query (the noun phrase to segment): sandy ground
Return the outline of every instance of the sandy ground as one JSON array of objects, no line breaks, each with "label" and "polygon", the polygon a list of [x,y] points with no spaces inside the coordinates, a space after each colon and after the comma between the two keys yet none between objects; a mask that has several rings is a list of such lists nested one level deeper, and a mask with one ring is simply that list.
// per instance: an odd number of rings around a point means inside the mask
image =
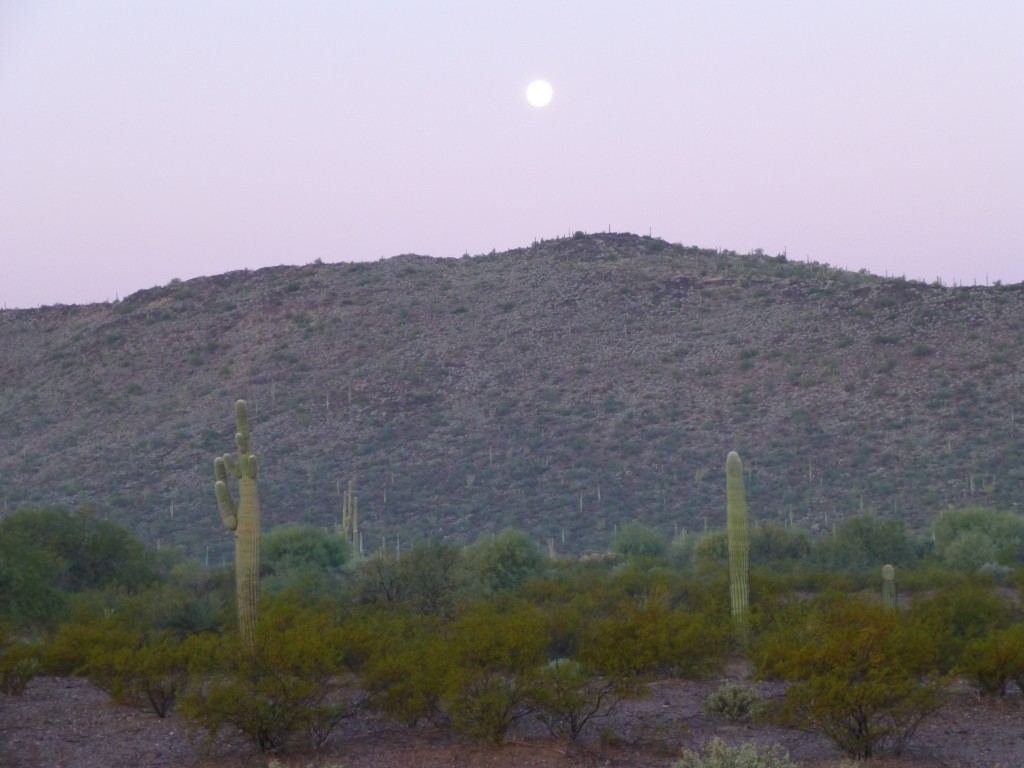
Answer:
[{"label": "sandy ground", "polygon": [[[322,750],[261,756],[242,741],[212,748],[184,722],[173,716],[161,720],[150,712],[110,704],[105,693],[76,678],[42,678],[34,680],[21,697],[0,696],[0,766],[6,768],[135,768],[165,766],[180,768],[403,768],[411,767],[576,768],[669,768],[684,748],[695,748],[717,735],[731,742],[782,743],[801,767],[828,768],[851,765],[829,742],[819,735],[767,725],[737,725],[703,715],[701,701],[721,683],[671,680],[653,684],[648,698],[627,703],[617,714],[591,728],[580,746],[571,748],[563,741],[550,738],[537,722],[523,721],[502,748],[486,748],[467,743],[450,733],[426,726],[410,729],[368,715],[345,722]],[[1024,706],[1018,698],[1005,701],[979,701],[973,693],[962,689],[952,692],[948,704],[923,725],[903,757],[873,762],[874,766],[896,766],[906,768],[1024,768]]]}]

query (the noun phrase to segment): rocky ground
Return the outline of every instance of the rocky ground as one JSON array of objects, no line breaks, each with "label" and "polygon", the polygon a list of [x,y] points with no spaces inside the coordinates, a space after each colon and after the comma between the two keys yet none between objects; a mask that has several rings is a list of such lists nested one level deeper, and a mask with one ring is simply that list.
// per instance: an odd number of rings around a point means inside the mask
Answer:
[{"label": "rocky ground", "polygon": [[[828,741],[818,735],[766,725],[737,725],[705,716],[700,709],[704,697],[718,686],[718,682],[664,681],[653,685],[649,697],[628,703],[616,715],[593,728],[580,747],[569,749],[563,741],[551,739],[534,723],[525,723],[505,747],[493,748],[475,746],[432,728],[409,729],[367,717],[346,722],[325,748],[317,752],[293,752],[286,755],[258,755],[243,742],[211,746],[176,716],[161,720],[151,713],[110,704],[106,695],[83,680],[71,678],[41,678],[32,682],[21,697],[0,697],[0,766],[7,768],[229,768],[442,768],[447,766],[509,768],[670,768],[683,748],[695,748],[716,735],[730,742],[782,743],[796,762],[809,768],[839,768],[850,764]],[[945,707],[923,725],[903,757],[877,762],[873,765],[897,768],[1017,768],[1024,765],[1024,707],[1018,699],[994,702],[980,701],[969,691],[956,690]]]}]

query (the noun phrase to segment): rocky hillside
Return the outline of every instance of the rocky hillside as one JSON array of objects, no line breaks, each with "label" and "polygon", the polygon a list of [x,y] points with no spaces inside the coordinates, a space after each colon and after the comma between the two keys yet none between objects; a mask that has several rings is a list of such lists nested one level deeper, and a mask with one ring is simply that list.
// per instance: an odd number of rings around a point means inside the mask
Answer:
[{"label": "rocky hillside", "polygon": [[345,484],[352,479],[359,498],[366,550],[426,536],[462,539],[514,525],[569,552],[605,548],[616,525],[636,519],[671,533],[723,525],[725,453],[736,448],[745,459],[752,517],[823,529],[860,510],[902,517],[919,528],[947,505],[980,504],[1018,510],[1024,497],[1024,285],[952,288],[848,272],[766,256],[704,250],[633,235],[605,234],[546,241],[505,253],[446,260],[404,255],[374,263],[309,265],[236,272],[138,292],[117,303],[0,311],[0,499],[5,511],[32,505],[90,506],[154,543],[184,545],[192,555],[220,558],[231,550],[213,499],[212,458],[234,447],[233,401],[249,400],[266,523],[336,524]]}]

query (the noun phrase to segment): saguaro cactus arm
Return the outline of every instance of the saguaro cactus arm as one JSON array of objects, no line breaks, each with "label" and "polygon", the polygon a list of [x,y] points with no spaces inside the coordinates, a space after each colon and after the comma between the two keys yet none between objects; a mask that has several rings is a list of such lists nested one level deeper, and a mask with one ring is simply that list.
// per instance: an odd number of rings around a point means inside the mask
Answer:
[{"label": "saguaro cactus arm", "polygon": [[217,457],[214,461],[215,485],[215,494],[222,520],[226,528],[232,531],[237,529],[237,507],[231,496],[227,483],[227,463],[225,457]]}]

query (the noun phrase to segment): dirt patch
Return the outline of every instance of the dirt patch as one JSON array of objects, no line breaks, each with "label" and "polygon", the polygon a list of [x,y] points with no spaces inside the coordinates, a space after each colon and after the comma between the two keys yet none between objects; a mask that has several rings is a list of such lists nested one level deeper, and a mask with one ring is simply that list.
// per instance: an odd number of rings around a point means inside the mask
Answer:
[{"label": "dirt patch", "polygon": [[[627,703],[618,713],[589,729],[581,745],[570,749],[564,741],[551,738],[536,721],[522,721],[505,746],[492,749],[466,743],[448,732],[427,726],[409,729],[367,714],[344,723],[325,748],[317,752],[298,751],[285,755],[258,755],[242,742],[212,748],[184,722],[173,716],[161,720],[151,713],[109,703],[106,695],[79,678],[40,678],[32,682],[22,697],[0,697],[0,764],[6,768],[248,768],[484,768],[669,768],[683,748],[694,748],[717,735],[730,742],[782,743],[800,765],[812,768],[834,768],[845,763],[842,755],[820,735],[760,724],[735,725],[703,715],[701,701],[720,683],[669,680],[653,684],[648,698]],[[1018,699],[996,702],[980,701],[967,690],[955,690],[944,708],[925,723],[903,757],[872,764],[905,768],[1018,768],[1024,765],[1024,709]],[[766,684],[765,694],[778,693]]]}]

